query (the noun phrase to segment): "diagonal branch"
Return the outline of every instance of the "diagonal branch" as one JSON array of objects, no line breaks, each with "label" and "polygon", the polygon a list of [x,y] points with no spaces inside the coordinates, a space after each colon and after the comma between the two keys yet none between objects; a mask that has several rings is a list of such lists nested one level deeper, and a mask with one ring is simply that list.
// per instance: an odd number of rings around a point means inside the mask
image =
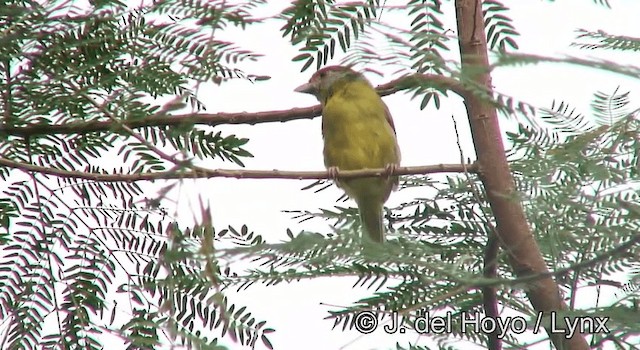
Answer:
[{"label": "diagonal branch", "polygon": [[109,101],[109,98],[105,99],[105,102],[101,104],[96,101],[74,84],[70,83],[73,89],[88,101],[95,107],[108,117],[111,122],[116,125],[155,153],[161,158],[172,163],[177,166],[180,166],[182,162],[175,157],[167,154],[154,145],[152,144],[126,125],[112,113],[105,108],[105,104]]}]

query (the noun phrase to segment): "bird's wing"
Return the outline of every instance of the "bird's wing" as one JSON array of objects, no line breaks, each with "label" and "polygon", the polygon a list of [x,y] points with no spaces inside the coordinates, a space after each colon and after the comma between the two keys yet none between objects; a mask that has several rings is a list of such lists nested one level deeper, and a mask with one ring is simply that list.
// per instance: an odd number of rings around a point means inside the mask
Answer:
[{"label": "bird's wing", "polygon": [[383,103],[385,110],[385,116],[386,120],[391,127],[395,135],[396,132],[394,122],[391,115],[390,111],[387,105],[383,102]]},{"label": "bird's wing", "polygon": [[[383,105],[385,109],[385,118],[387,122],[390,126],[393,131],[394,135],[395,143],[395,149],[397,157],[397,161],[396,164],[400,165],[401,155],[399,145],[397,141],[397,134],[395,128],[394,122],[389,109],[387,105],[386,105],[383,100]],[[397,179],[396,177],[396,181],[397,183]]]}]

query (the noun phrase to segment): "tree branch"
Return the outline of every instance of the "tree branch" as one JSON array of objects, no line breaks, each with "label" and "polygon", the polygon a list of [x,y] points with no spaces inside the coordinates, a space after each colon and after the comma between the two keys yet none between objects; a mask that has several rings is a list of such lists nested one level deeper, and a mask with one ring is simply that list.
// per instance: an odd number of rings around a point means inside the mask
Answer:
[{"label": "tree branch", "polygon": [[[182,125],[199,124],[214,126],[232,124],[255,124],[273,122],[283,122],[302,119],[311,119],[321,115],[321,108],[319,104],[311,107],[259,112],[215,113],[192,113],[177,115],[169,114],[164,110],[159,113],[135,120],[122,120],[122,125],[118,125],[113,120],[105,119],[58,124],[32,124],[25,126],[16,126],[5,124],[0,124],[0,133],[24,137],[36,135],[51,134],[82,134],[109,131],[116,127],[126,127],[132,129],[147,127],[174,126]],[[377,89],[381,96],[386,96],[421,84],[452,91],[461,96],[469,93],[459,81],[453,78],[432,74],[416,74],[399,78],[378,86]]]},{"label": "tree branch", "polygon": [[503,286],[516,286],[537,281],[546,278],[564,275],[573,271],[590,267],[602,262],[608,260],[617,255],[621,255],[640,243],[640,234],[636,234],[629,240],[601,254],[597,254],[594,258],[575,263],[570,266],[553,271],[547,271],[541,274],[529,275],[513,279],[489,278],[484,278],[480,280],[470,281],[467,283],[461,284],[453,290],[445,294],[418,304],[414,305],[398,311],[403,314],[407,314],[412,311],[426,308],[438,302],[473,289]]},{"label": "tree branch", "polygon": [[[34,172],[68,178],[73,178],[105,182],[126,182],[183,179],[191,179],[220,177],[244,179],[333,179],[329,171],[308,171],[252,170],[207,169],[200,167],[188,171],[180,170],[175,170],[129,174],[110,174],[85,171],[70,171],[17,162],[0,157],[0,165],[29,172]],[[411,175],[449,172],[453,173],[470,172],[479,172],[477,164],[439,164],[439,165],[408,167],[398,167],[390,174],[387,169],[373,169],[345,171],[338,171],[338,178],[354,178],[372,176]]]}]

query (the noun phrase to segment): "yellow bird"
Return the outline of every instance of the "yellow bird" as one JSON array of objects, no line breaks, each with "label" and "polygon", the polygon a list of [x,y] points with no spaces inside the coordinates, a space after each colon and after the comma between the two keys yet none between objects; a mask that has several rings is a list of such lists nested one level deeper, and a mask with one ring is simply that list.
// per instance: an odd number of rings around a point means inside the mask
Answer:
[{"label": "yellow bird", "polygon": [[[344,66],[328,66],[313,74],[309,82],[298,87],[295,91],[314,95],[322,104],[322,131],[324,142],[324,164],[330,170],[353,170],[383,168],[392,169],[399,166],[401,156],[391,115],[388,108],[371,84],[362,74]],[[397,176],[383,176],[341,180],[336,183],[357,203],[363,228],[372,240],[383,243],[385,239],[382,217],[383,206],[393,189],[397,188],[398,180]]]}]

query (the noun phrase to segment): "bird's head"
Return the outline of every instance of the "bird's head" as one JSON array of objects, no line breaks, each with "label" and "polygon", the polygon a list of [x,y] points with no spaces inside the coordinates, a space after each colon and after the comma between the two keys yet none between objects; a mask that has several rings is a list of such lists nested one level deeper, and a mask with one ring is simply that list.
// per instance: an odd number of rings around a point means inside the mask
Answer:
[{"label": "bird's head", "polygon": [[333,92],[337,84],[339,84],[358,79],[365,79],[363,75],[355,71],[348,67],[342,66],[329,66],[319,70],[311,76],[309,82],[298,87],[293,91],[311,94],[315,96],[320,102],[324,103]]}]

